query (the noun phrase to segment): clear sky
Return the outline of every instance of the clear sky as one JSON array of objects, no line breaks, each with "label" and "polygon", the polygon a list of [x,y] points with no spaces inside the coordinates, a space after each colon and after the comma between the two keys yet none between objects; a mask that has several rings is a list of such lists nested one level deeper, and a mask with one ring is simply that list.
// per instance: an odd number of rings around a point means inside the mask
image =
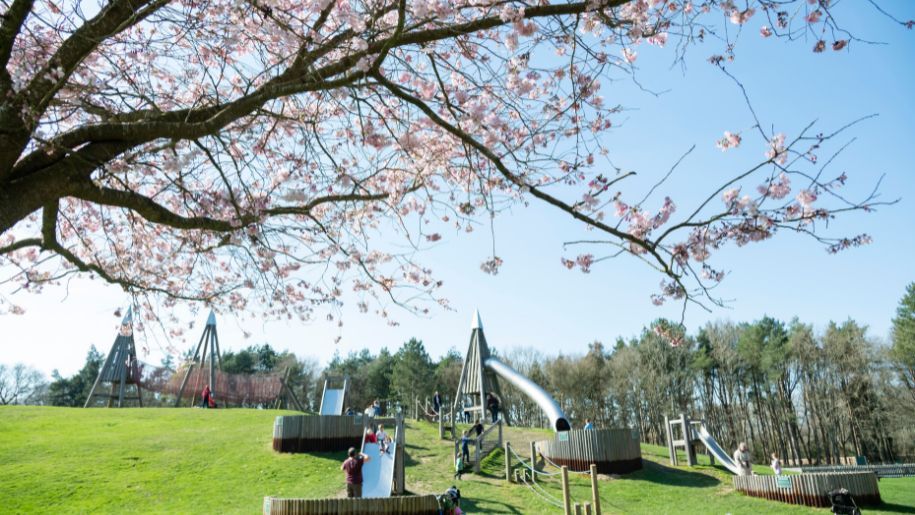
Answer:
[{"label": "clear sky", "polygon": [[[775,240],[716,254],[715,263],[730,273],[717,293],[732,301],[729,309],[688,309],[685,322],[691,333],[711,319],[754,320],[766,314],[785,320],[797,317],[821,330],[828,321],[851,318],[869,326],[873,337],[885,339],[906,284],[915,280],[915,175],[911,150],[915,144],[915,34],[881,17],[863,3],[843,4],[847,23],[860,38],[881,41],[888,45],[851,44],[847,51],[812,54],[813,41],[793,43],[759,37],[760,16],[750,22],[738,46],[738,58],[728,69],[744,82],[763,123],[791,136],[815,119],[826,131],[873,112],[881,115],[856,127],[845,139],[858,138],[832,170],[849,173],[849,192],[862,197],[884,173],[883,198],[902,198],[901,203],[870,214],[853,214],[834,223],[828,233],[847,235],[869,232],[874,244],[832,256],[811,239],[782,233]],[[587,275],[561,267],[562,243],[589,235],[564,215],[536,203],[528,208],[519,206],[495,220],[496,250],[506,263],[497,277],[482,273],[478,264],[489,256],[489,231],[449,235],[422,258],[445,283],[442,292],[455,311],[435,311],[427,319],[396,312],[400,326],[391,328],[380,318],[345,309],[343,328],[320,320],[310,324],[241,322],[228,315],[219,317],[221,348],[234,349],[263,342],[326,362],[337,351],[393,349],[410,337],[421,338],[433,356],[466,346],[473,309],[479,308],[490,344],[496,347],[530,346],[547,353],[582,353],[590,341],[633,336],[655,317],[679,318],[680,305],[654,307],[649,300],[662,278],[637,260],[624,257],[598,265]],[[663,190],[685,211],[729,175],[760,159],[765,147],[753,137],[735,152],[723,154],[713,145],[725,130],[745,130],[753,124],[737,87],[704,60],[719,47],[693,48],[687,58],[687,71],[671,67],[671,49],[639,48],[638,79],[648,89],[666,92],[659,97],[639,90],[629,81],[603,85],[601,94],[632,109],[621,119],[622,127],[605,136],[614,164],[640,174],[628,182],[623,192],[637,198],[694,143],[698,147]],[[68,375],[81,367],[91,344],[106,352],[114,340],[118,319],[112,314],[128,300],[120,290],[91,279],[75,279],[64,288],[46,290],[41,296],[18,295],[13,299],[28,310],[23,316],[0,316],[0,363],[25,362],[48,373],[55,368]],[[915,19],[915,2],[900,0],[882,4],[901,19]],[[163,340],[140,341],[150,352],[140,358],[156,364],[163,355]],[[192,345],[176,341],[180,349]]]}]

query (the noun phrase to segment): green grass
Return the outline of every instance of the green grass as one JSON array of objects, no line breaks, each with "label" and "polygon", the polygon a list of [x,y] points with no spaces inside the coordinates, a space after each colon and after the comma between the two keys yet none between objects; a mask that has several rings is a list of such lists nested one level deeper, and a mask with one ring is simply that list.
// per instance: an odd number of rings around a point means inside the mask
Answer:
[{"label": "green grass", "polygon": [[[292,497],[330,497],[342,494],[341,454],[278,454],[271,450],[271,432],[276,411],[173,409],[88,409],[1,407],[0,420],[0,512],[97,513],[258,513],[265,495]],[[705,514],[824,513],[828,512],[745,497],[731,489],[730,474],[720,467],[711,467],[702,455],[698,467],[667,467],[667,448],[643,445],[644,469],[636,473],[600,480],[601,503],[605,513],[701,513]],[[507,484],[502,478],[504,454],[498,450],[484,461],[481,475],[466,474],[461,482],[452,481],[451,444],[437,439],[437,428],[430,423],[407,423],[407,486],[413,493],[439,493],[457,482],[469,513],[548,513],[557,511],[523,485]],[[881,480],[880,486],[885,505],[875,513],[915,513],[915,478]],[[527,454],[529,440],[549,437],[547,432],[510,428],[505,435],[522,456]],[[579,501],[590,500],[589,482],[584,478],[572,477],[572,496]],[[557,478],[546,478],[541,483],[549,496],[560,497]]]}]

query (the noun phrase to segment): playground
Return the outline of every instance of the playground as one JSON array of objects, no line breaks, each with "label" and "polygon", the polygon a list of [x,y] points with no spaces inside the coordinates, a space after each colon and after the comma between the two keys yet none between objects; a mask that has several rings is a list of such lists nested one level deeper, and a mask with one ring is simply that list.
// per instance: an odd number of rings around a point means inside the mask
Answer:
[{"label": "playground", "polygon": [[[138,407],[119,409],[0,407],[0,458],[3,464],[0,503],[13,512],[32,511],[115,513],[132,512],[333,513],[439,513],[442,493],[452,486],[460,488],[464,513],[810,513],[829,505],[825,490],[844,487],[871,513],[915,513],[915,471],[905,466],[793,470],[776,480],[768,466],[753,465],[753,477],[744,476],[707,425],[684,414],[666,420],[668,448],[641,443],[638,431],[630,428],[573,429],[559,405],[543,388],[491,355],[479,314],[475,312],[457,391],[436,413],[427,403],[405,406],[370,405],[365,411],[345,413],[350,385],[348,377],[325,377],[317,414],[259,409],[144,409],[126,392],[139,392],[141,376],[132,362],[134,349],[129,312],[89,397],[108,397],[103,406],[118,406],[134,400]],[[512,384],[541,407],[550,429],[509,427],[493,408],[502,381]],[[214,316],[210,316],[191,364],[173,376],[179,399],[195,369],[217,378],[219,358]],[[340,466],[351,446],[372,458],[364,465],[362,499],[347,499]],[[362,436],[386,426],[390,440],[387,453]],[[454,479],[454,458],[465,442],[469,450],[462,479]],[[210,379],[227,398],[237,397],[233,383]],[[274,381],[274,395],[284,392],[283,378]]]},{"label": "playground", "polygon": [[[0,501],[7,512],[100,513],[255,513],[261,509],[265,495],[293,498],[331,498],[343,496],[342,473],[338,470],[345,452],[297,454],[272,451],[270,429],[278,412],[240,409],[208,411],[188,408],[170,409],[124,409],[120,410],[30,407],[1,407],[0,412],[0,458],[3,462]],[[666,447],[642,445],[643,469],[626,475],[599,478],[603,513],[828,513],[820,510],[748,497],[733,490],[732,475],[719,465],[712,467],[701,453],[697,467],[680,466],[670,467]],[[459,483],[452,480],[451,444],[438,438],[437,424],[407,419],[406,482],[410,494],[439,494],[456,482],[464,499],[462,505],[468,513],[561,513],[521,484],[505,482],[503,454],[497,450],[484,460],[480,474],[467,473]],[[915,504],[915,478],[882,479],[879,484],[884,504],[865,513],[911,513]],[[504,435],[517,447],[550,436],[546,431],[507,427]],[[590,486],[585,478],[570,477],[573,499],[590,500]],[[553,496],[562,495],[555,479],[543,484]],[[767,467],[755,467],[759,474],[767,473]]]}]

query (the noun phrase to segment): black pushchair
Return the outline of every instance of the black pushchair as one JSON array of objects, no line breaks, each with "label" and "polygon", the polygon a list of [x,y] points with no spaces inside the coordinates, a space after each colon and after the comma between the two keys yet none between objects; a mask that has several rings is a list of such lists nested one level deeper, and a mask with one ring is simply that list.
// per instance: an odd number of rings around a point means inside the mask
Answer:
[{"label": "black pushchair", "polygon": [[852,496],[848,490],[844,488],[841,488],[828,492],[828,497],[832,505],[832,513],[836,514],[851,515],[861,515],[861,511],[857,506]]},{"label": "black pushchair", "polygon": [[456,486],[452,486],[443,494],[436,496],[442,513],[446,515],[453,514],[455,511],[460,505],[461,496],[460,491]]}]

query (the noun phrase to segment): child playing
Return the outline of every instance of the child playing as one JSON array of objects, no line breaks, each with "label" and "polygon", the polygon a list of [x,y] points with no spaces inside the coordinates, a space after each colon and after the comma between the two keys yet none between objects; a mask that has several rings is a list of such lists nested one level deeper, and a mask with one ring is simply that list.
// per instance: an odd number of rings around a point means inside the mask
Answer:
[{"label": "child playing", "polygon": [[771,456],[772,460],[771,463],[771,467],[775,475],[782,475],[782,468],[781,463],[776,453],[772,453]]},{"label": "child playing", "polygon": [[464,464],[462,453],[456,449],[454,457],[454,465],[455,471],[454,478],[460,481],[463,472]]},{"label": "child playing", "polygon": [[377,443],[376,435],[375,434],[372,430],[371,428],[366,428],[364,438],[364,443]]},{"label": "child playing", "polygon": [[383,454],[387,452],[391,439],[384,430],[384,426],[380,424],[378,430],[375,435],[375,436],[380,448],[380,452]]}]

